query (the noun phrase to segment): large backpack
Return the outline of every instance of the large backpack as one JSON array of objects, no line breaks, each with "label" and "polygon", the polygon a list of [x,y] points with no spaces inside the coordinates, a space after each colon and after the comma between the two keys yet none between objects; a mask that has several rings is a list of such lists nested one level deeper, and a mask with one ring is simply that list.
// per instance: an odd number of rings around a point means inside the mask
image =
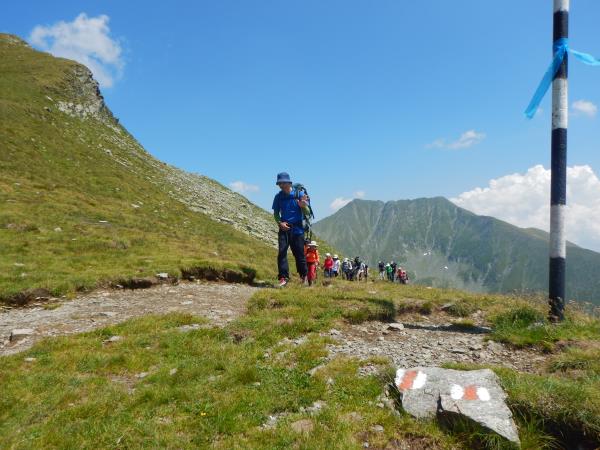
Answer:
[{"label": "large backpack", "polygon": [[310,197],[308,196],[308,192],[306,188],[302,183],[296,183],[292,186],[295,192],[294,196],[296,200],[300,200],[300,193],[303,193],[308,199],[308,206],[310,212],[306,213],[301,209],[303,216],[303,225],[304,231],[308,241],[312,240],[312,236],[311,223],[314,218],[314,214],[312,208],[310,204]]}]

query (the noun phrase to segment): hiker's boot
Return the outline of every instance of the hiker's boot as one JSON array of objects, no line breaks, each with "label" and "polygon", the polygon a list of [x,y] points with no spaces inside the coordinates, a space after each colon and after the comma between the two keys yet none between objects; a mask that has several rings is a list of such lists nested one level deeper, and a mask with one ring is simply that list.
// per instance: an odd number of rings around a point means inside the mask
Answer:
[{"label": "hiker's boot", "polygon": [[286,286],[288,282],[286,278],[284,277],[280,277],[279,280],[279,285],[278,283],[279,288],[282,288]]}]

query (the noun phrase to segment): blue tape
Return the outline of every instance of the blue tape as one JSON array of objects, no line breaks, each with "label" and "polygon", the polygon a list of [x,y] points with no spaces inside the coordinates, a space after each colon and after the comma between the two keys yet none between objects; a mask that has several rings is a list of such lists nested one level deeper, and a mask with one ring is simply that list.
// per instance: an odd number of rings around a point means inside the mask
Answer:
[{"label": "blue tape", "polygon": [[551,84],[557,72],[560,67],[567,52],[571,54],[580,61],[586,64],[596,66],[600,66],[600,60],[589,54],[576,51],[569,48],[568,42],[568,38],[561,38],[556,41],[553,46],[554,52],[554,57],[538,86],[530,102],[525,111],[525,115],[530,119],[534,116],[540,104]]}]

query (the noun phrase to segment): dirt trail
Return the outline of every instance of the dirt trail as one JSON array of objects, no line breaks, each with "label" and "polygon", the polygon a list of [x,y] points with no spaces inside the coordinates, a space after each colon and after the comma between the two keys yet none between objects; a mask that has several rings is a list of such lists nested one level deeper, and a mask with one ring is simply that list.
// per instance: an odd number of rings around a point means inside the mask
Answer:
[{"label": "dirt trail", "polygon": [[[181,283],[177,285],[160,285],[148,289],[130,290],[98,290],[70,301],[62,301],[58,304],[43,305],[26,308],[14,308],[0,313],[0,356],[16,353],[28,349],[37,341],[46,337],[84,332],[121,322],[131,318],[156,313],[183,312],[205,317],[214,324],[222,326],[245,313],[247,301],[257,289],[246,285],[238,284],[204,283]],[[33,335],[11,342],[9,340],[11,331],[16,329],[33,329]]]},{"label": "dirt trail", "polygon": [[[182,312],[205,317],[214,325],[222,326],[245,313],[247,301],[257,289],[243,284],[232,284],[199,282],[156,286],[148,289],[128,290],[99,290],[70,301],[63,301],[26,308],[14,308],[0,313],[0,356],[25,351],[41,338],[85,332],[144,315]],[[395,319],[403,325],[394,327],[387,323],[375,321],[356,325],[347,324],[327,333],[336,341],[336,345],[328,345],[329,359],[341,354],[367,360],[373,357],[388,357],[399,367],[438,365],[447,362],[465,362],[500,365],[527,372],[536,372],[544,362],[545,356],[538,351],[530,349],[516,350],[495,342],[486,342],[485,337],[489,330],[482,327],[467,330],[454,328],[443,314],[422,317],[415,323],[414,317],[400,315]],[[33,329],[32,335],[12,342],[9,339],[11,331],[16,329]],[[364,374],[376,372],[378,367],[367,363],[360,371]]]}]

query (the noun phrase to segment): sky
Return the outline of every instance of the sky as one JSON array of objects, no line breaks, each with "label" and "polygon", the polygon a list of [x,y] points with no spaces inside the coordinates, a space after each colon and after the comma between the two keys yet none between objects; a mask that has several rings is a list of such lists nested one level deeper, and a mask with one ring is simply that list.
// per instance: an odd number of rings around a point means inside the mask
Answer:
[{"label": "sky", "polygon": [[[156,2],[101,0],[11,2],[3,5],[0,31],[20,35],[36,48],[83,62],[94,72],[110,109],[153,156],[186,170],[207,175],[238,191],[265,209],[271,209],[277,172],[285,171],[308,188],[317,219],[326,217],[355,197],[382,201],[442,195],[477,213],[491,215],[518,225],[549,229],[550,95],[545,98],[537,115],[528,121],[522,113],[551,59],[552,1],[426,0],[417,2],[396,0],[359,1],[355,0],[240,0]],[[571,60],[569,78],[569,212],[566,232],[570,241],[600,251],[600,69]],[[599,0],[571,0],[570,46],[600,58]]]}]

